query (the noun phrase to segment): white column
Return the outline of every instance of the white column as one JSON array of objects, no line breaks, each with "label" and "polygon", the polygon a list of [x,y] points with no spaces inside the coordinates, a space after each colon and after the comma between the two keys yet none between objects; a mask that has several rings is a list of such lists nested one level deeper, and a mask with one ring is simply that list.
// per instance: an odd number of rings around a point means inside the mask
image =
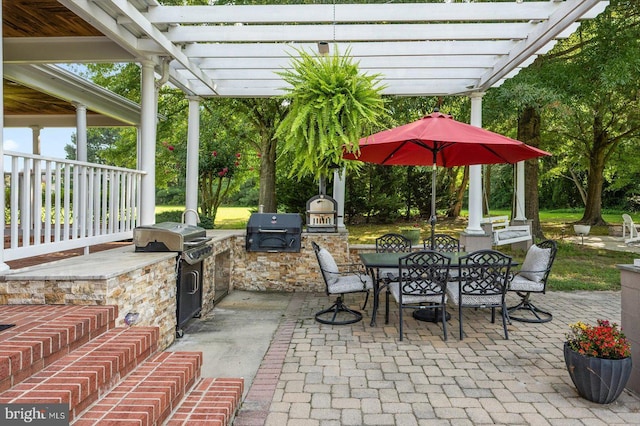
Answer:
[{"label": "white column", "polygon": [[[4,164],[4,150],[3,146],[4,142],[3,132],[4,126],[4,115],[0,113],[0,170],[1,176],[4,176],[5,171]],[[0,75],[4,75],[3,68],[3,41],[2,30],[0,26]],[[9,269],[8,265],[4,262],[4,243],[0,247],[0,271],[8,270]],[[2,85],[0,85],[0,111],[4,111],[4,94]],[[5,195],[5,179],[0,179],[0,193]],[[5,212],[5,198],[3,195],[0,199],[0,211]],[[0,229],[5,230],[5,216],[3,213],[0,217]],[[2,2],[0,2],[0,22],[2,17]]]},{"label": "white column", "polygon": [[[469,169],[469,217],[468,226],[465,231],[469,234],[485,234],[480,225],[482,214],[482,178],[481,165],[472,165]],[[482,98],[485,92],[478,92],[470,94],[471,104],[471,125],[482,127]]]},{"label": "white column", "polygon": [[41,147],[40,134],[42,127],[41,127],[37,125],[30,126],[31,130],[32,128],[32,153],[35,155],[41,155]]},{"label": "white column", "polygon": [[141,180],[140,225],[149,225],[155,223],[155,172],[156,124],[157,108],[155,92],[154,69],[154,64],[150,61],[144,61],[141,65],[142,70],[141,77],[141,145],[139,162],[141,170],[146,173]]},{"label": "white column", "polygon": [[526,221],[525,204],[525,162],[521,161],[516,164],[516,187],[515,210],[515,216],[514,220],[521,221]]},{"label": "white column", "polygon": [[201,98],[194,96],[186,96],[189,102],[188,121],[187,160],[186,161],[186,188],[185,223],[192,225],[197,225],[198,219],[197,209],[198,207],[198,188],[199,166],[199,136],[200,122],[199,107]]},{"label": "white column", "polygon": [[86,105],[79,103],[74,103],[76,110],[76,131],[77,135],[76,142],[76,160],[84,162],[88,161],[87,160],[87,121],[86,112],[87,114]]},{"label": "white column", "polygon": [[344,167],[342,170],[334,169],[334,176],[333,197],[337,204],[337,225],[338,231],[345,229],[344,218],[345,191],[346,185],[346,170]]}]

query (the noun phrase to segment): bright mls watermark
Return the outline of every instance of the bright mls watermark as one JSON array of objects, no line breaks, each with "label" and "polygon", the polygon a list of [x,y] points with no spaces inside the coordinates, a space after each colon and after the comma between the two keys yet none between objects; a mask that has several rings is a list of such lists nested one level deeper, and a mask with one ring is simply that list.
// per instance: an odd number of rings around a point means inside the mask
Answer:
[{"label": "bright mls watermark", "polygon": [[69,426],[69,405],[65,403],[60,404],[0,404],[0,424],[4,426],[29,425],[56,426]]}]

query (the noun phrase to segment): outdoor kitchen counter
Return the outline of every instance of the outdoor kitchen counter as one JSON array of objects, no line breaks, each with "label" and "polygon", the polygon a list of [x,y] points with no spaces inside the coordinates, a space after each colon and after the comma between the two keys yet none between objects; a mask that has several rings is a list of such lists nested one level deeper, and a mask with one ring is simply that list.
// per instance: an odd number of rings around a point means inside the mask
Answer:
[{"label": "outdoor kitchen counter", "polygon": [[21,280],[103,280],[113,278],[135,270],[139,270],[167,259],[176,257],[176,252],[135,252],[134,244],[93,253],[83,256],[74,257],[20,269],[4,271],[0,276],[6,281]]}]

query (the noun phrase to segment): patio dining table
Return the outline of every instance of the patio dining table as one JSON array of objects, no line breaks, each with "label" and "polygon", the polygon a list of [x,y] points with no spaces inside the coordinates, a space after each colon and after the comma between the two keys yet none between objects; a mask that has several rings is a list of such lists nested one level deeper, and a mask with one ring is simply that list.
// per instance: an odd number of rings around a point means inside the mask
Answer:
[{"label": "patio dining table", "polygon": [[[380,269],[387,269],[399,267],[399,259],[409,254],[405,252],[371,252],[369,253],[360,253],[359,256],[362,263],[365,267],[367,271],[371,276],[373,281],[373,306],[371,318],[371,327],[376,326],[376,317],[379,304],[379,293],[381,290],[379,272]],[[451,267],[457,267],[459,263],[459,259],[467,254],[466,252],[440,252],[451,259]]]},{"label": "patio dining table", "polygon": [[[376,326],[376,318],[379,305],[379,292],[381,291],[379,271],[381,269],[399,268],[399,258],[410,254],[405,252],[370,252],[368,253],[360,253],[359,256],[362,263],[372,278],[373,282],[373,307],[370,326]],[[438,252],[443,255],[449,257],[451,260],[450,268],[458,268],[460,259],[469,253],[460,251],[462,252]],[[433,321],[417,314],[420,314],[423,310],[414,311],[414,318],[424,321]],[[512,260],[511,266],[517,266],[519,262]],[[452,278],[458,277],[456,273]],[[450,316],[447,313],[447,318]]]}]

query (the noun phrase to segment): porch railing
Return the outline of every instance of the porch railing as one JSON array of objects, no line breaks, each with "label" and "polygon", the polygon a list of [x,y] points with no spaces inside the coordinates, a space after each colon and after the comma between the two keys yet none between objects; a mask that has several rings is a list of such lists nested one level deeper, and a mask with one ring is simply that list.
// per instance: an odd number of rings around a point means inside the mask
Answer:
[{"label": "porch railing", "polygon": [[70,160],[64,160],[8,151],[4,151],[5,227],[2,261],[9,261],[43,254],[132,238],[133,230],[139,221],[140,185],[144,172],[128,169]]}]

